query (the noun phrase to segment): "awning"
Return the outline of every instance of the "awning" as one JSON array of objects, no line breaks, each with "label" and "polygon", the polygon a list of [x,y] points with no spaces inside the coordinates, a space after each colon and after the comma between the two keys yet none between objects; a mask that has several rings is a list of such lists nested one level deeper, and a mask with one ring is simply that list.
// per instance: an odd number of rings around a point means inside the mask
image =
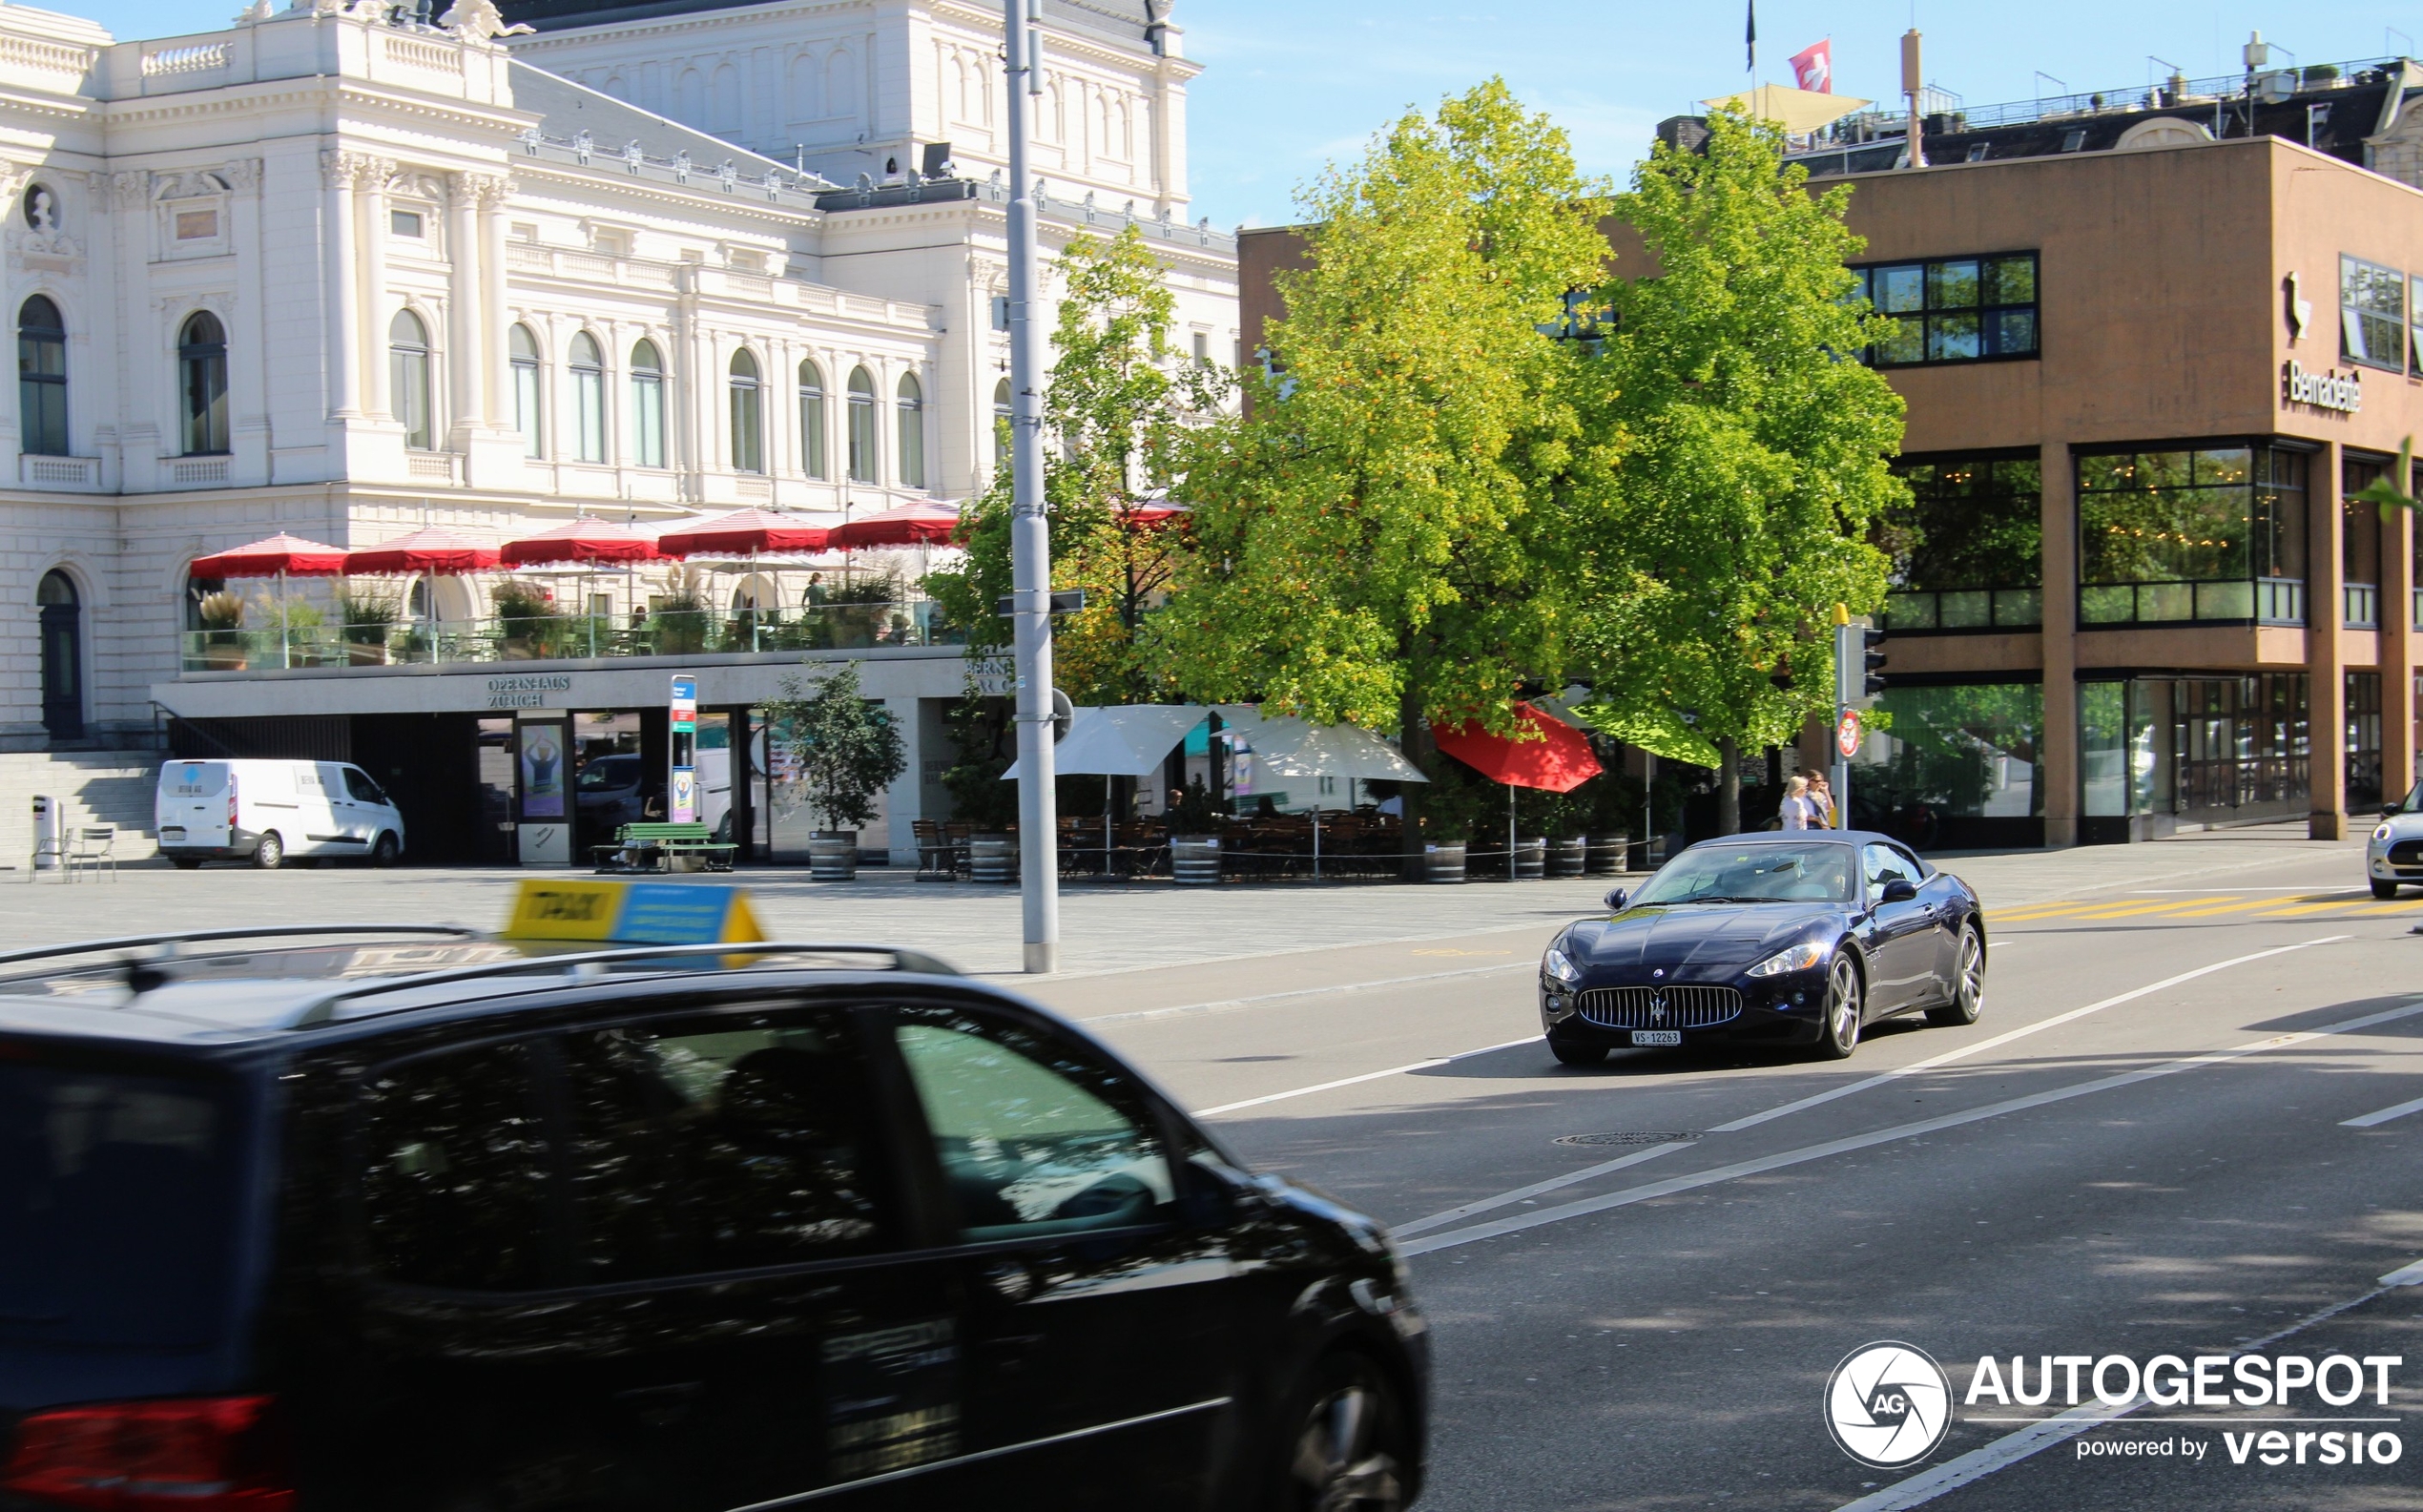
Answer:
[{"label": "awning", "polygon": [[1508,785],[1564,793],[1599,775],[1604,769],[1591,751],[1586,737],[1574,728],[1524,704],[1516,706],[1517,717],[1536,737],[1521,739],[1492,735],[1477,723],[1454,730],[1433,727],[1433,739],[1440,751],[1496,781]]},{"label": "awning", "polygon": [[1315,726],[1294,716],[1265,719],[1254,705],[1222,705],[1218,709],[1223,720],[1253,753],[1257,785],[1264,777],[1293,779],[1320,777],[1427,783],[1428,777],[1394,747],[1371,732],[1350,725]]},{"label": "awning", "polygon": [[1872,103],[1864,99],[1764,83],[1750,92],[1703,101],[1709,108],[1724,108],[1780,125],[1786,132],[1797,135],[1811,133]]},{"label": "awning", "polygon": [[[1141,777],[1157,774],[1171,750],[1211,713],[1202,706],[1141,706],[1076,707],[1069,733],[1055,746],[1053,765],[1057,775],[1099,775]],[[1013,761],[1003,780],[1016,779],[1020,766]]]}]

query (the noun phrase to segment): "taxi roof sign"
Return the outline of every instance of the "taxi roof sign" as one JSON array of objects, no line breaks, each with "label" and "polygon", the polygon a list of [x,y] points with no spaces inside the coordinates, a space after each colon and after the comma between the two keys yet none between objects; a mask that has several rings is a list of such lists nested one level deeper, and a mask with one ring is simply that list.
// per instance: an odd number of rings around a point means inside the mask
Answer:
[{"label": "taxi roof sign", "polygon": [[501,938],[643,944],[698,944],[762,942],[768,939],[744,889],[727,884],[540,879],[524,880]]}]

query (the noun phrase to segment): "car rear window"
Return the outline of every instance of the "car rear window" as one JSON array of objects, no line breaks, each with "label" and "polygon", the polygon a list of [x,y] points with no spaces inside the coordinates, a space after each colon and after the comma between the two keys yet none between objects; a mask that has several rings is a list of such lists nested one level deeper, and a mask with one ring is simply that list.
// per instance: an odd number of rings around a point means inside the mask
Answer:
[{"label": "car rear window", "polygon": [[0,1058],[0,1341],[98,1346],[183,1347],[212,1344],[221,1330],[231,1246],[238,1142],[232,1088],[222,1081]]},{"label": "car rear window", "polygon": [[219,796],[225,792],[229,770],[223,762],[171,762],[163,770],[162,791],[171,797],[202,798]]}]

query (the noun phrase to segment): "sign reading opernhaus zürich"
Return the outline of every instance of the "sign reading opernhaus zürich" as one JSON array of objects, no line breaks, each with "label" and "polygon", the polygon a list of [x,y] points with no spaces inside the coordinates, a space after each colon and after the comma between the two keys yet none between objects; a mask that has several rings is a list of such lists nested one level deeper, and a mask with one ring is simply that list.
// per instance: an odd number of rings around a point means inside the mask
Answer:
[{"label": "sign reading opernhaus z\u00fcrich", "polygon": [[[2062,1354],[1978,1357],[1958,1401],[1951,1378],[1926,1351],[1896,1339],[1863,1345],[1835,1365],[1822,1402],[1826,1423],[1842,1452],[1865,1466],[1889,1470],[1913,1468],[1939,1449],[1957,1419],[2004,1432],[1959,1460],[2009,1461],[2069,1440],[2075,1460],[2155,1458],[2248,1467],[2391,1465],[2404,1458],[2400,1419],[2384,1413],[2403,1356],[2247,1352],[2183,1355]],[[2095,1436],[2095,1430],[2125,1426],[2147,1431],[2125,1437]]]}]

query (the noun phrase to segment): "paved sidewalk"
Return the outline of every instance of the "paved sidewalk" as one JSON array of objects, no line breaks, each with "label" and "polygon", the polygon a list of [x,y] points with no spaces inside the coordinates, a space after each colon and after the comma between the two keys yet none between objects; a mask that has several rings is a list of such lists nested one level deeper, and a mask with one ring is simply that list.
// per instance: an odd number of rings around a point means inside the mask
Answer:
[{"label": "paved sidewalk", "polygon": [[[1598,908],[1608,885],[1639,885],[1640,877],[1515,883],[1476,881],[1458,887],[1365,882],[1177,888],[1166,882],[1067,885],[1060,900],[1064,969],[1068,975],[1164,968],[1185,963],[1512,931],[1548,931],[1564,920]],[[272,922],[457,922],[486,928],[504,921],[515,884],[528,874],[502,869],[406,868],[383,873],[339,867],[262,873],[233,866],[187,872],[147,865],[70,885],[48,874],[29,884],[23,872],[0,873],[0,949],[106,936]],[[870,868],[854,883],[815,883],[788,867],[673,881],[737,881],[749,888],[769,931],[782,938],[872,941],[920,946],[973,973],[1016,974],[1021,957],[1021,907],[1015,888],[924,881]],[[2215,834],[2137,846],[1944,857],[1941,863],[1976,884],[1991,909],[2135,887],[2245,883],[2268,868],[2344,854],[2349,886],[2362,883],[2358,845],[2305,841],[2301,827]]]}]

